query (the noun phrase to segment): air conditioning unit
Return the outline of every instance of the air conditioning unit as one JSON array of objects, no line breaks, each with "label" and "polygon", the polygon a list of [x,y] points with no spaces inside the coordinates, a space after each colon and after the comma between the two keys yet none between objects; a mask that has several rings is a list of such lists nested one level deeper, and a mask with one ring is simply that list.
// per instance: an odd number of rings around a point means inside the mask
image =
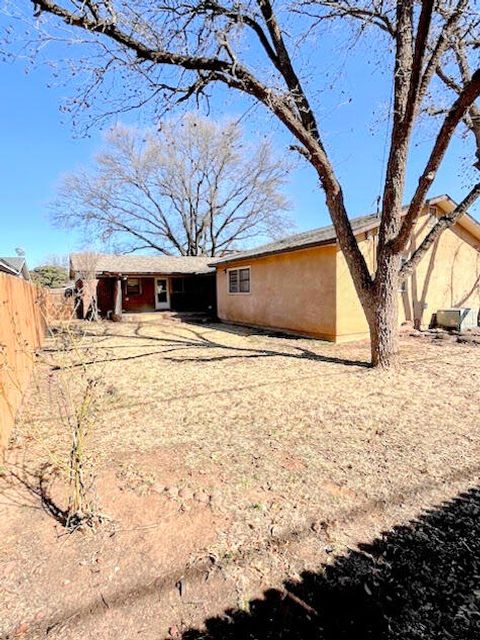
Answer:
[{"label": "air conditioning unit", "polygon": [[438,310],[436,316],[437,326],[443,328],[461,331],[478,326],[478,309],[466,308],[453,308],[449,309]]}]

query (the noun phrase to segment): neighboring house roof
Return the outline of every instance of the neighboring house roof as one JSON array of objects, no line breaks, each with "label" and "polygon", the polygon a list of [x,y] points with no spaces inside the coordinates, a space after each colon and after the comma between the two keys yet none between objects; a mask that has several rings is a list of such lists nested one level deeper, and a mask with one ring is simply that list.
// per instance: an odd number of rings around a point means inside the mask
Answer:
[{"label": "neighboring house roof", "polygon": [[115,255],[111,254],[101,254],[97,255],[76,253],[70,256],[70,270],[73,277],[83,271],[95,271],[96,275],[120,274],[127,275],[152,275],[156,274],[167,275],[188,275],[209,273],[215,271],[210,265],[212,257],[174,256]]},{"label": "neighboring house roof", "polygon": [[30,278],[28,269],[26,263],[26,259],[21,256],[17,256],[13,257],[0,257],[0,271],[23,278],[29,280]]},{"label": "neighboring house roof", "polygon": [[[228,263],[246,259],[272,255],[316,246],[336,244],[337,238],[333,224],[324,227],[301,233],[242,252],[230,254],[214,261],[211,258],[211,264],[216,265]],[[380,223],[380,218],[376,213],[351,219],[350,222],[355,235],[377,228]],[[452,211],[456,204],[447,194],[426,200],[426,206],[438,205],[446,211]],[[469,230],[480,238],[480,224],[468,214],[464,214],[461,219]],[[408,207],[404,207],[402,212],[406,213]]]}]

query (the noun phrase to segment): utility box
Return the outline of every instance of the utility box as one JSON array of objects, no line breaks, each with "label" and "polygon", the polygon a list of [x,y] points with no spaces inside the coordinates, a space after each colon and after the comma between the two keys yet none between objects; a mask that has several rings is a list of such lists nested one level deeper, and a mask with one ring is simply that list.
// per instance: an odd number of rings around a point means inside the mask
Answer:
[{"label": "utility box", "polygon": [[438,310],[436,316],[437,326],[442,328],[463,331],[469,328],[477,327],[478,323],[478,309],[466,308],[454,308],[450,309]]}]

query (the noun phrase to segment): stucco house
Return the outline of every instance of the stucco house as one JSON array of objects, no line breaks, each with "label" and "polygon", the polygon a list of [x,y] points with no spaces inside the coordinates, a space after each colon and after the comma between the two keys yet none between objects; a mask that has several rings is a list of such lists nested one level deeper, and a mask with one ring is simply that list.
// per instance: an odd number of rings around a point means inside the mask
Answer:
[{"label": "stucco house", "polygon": [[87,317],[91,311],[92,303],[96,305],[101,316],[108,318],[123,313],[129,313],[167,310],[182,311],[215,311],[215,270],[209,264],[213,258],[203,257],[122,255],[79,253],[70,255],[70,276],[77,285],[79,317]]},{"label": "stucco house", "polygon": [[[368,325],[342,252],[339,247],[333,226],[318,229],[299,234],[240,253],[217,259],[214,264],[217,275],[217,312],[220,319],[227,322],[278,329],[309,335],[336,342],[354,340],[368,336]],[[414,273],[402,286],[398,293],[400,305],[400,322],[410,321],[417,327],[429,326],[438,310],[456,307],[469,307],[477,310],[480,306],[480,223],[465,213],[453,227],[445,231],[424,257]],[[375,258],[380,220],[375,214],[352,220],[353,229],[371,271],[375,271]],[[419,221],[406,257],[412,252],[440,215],[454,210],[455,202],[446,195],[429,200]]]}]

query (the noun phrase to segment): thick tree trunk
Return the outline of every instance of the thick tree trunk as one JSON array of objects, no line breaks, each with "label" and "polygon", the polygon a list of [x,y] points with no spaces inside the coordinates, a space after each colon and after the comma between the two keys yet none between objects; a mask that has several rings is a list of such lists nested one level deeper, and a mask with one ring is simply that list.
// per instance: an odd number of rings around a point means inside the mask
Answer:
[{"label": "thick tree trunk", "polygon": [[371,346],[371,366],[387,368],[395,364],[398,360],[399,347],[398,336],[398,289],[399,285],[398,270],[399,257],[392,257],[381,267],[376,279],[376,283],[366,315],[369,323]]},{"label": "thick tree trunk", "polygon": [[120,278],[116,278],[114,285],[114,307],[112,316],[112,320],[116,321],[120,321],[122,317],[122,282]]},{"label": "thick tree trunk", "polygon": [[398,324],[397,304],[392,301],[394,300],[385,301],[383,306],[377,308],[373,320],[370,324],[371,356],[371,360],[372,366],[386,368],[395,364],[398,360]]}]

